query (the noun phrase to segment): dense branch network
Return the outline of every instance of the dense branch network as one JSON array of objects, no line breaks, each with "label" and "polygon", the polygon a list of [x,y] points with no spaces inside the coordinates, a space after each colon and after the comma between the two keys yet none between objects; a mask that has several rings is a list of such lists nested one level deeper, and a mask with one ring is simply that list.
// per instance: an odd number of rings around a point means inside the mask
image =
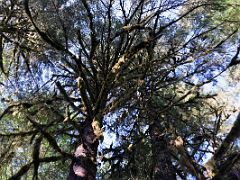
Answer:
[{"label": "dense branch network", "polygon": [[[16,175],[11,174],[13,180],[30,173],[36,179],[41,176],[40,167],[44,173],[45,163],[59,161],[56,168],[60,168],[60,161],[66,159],[71,168],[68,179],[81,178],[94,179],[97,175],[97,161],[102,160],[103,164],[99,166],[103,177],[114,178],[121,176],[116,173],[123,169],[123,176],[134,178],[138,175],[157,179],[165,177],[175,180],[176,174],[183,179],[187,178],[190,174],[198,179],[206,179],[206,168],[200,165],[208,153],[213,154],[213,159],[219,162],[229,149],[231,143],[238,138],[239,126],[238,117],[232,129],[223,142],[219,143],[218,135],[223,122],[228,116],[222,116],[223,110],[217,105],[210,105],[217,101],[215,94],[203,94],[202,87],[239,64],[239,44],[231,55],[226,54],[227,45],[234,45],[238,27],[236,26],[230,31],[224,33],[224,28],[229,22],[211,22],[214,15],[208,12],[214,12],[218,5],[216,1],[148,1],[142,0],[125,2],[121,0],[117,1],[52,1],[48,3],[40,0],[35,1],[29,0],[8,0],[0,5],[0,68],[3,76],[2,85],[7,89],[3,94],[3,109],[0,118],[0,122],[3,127],[0,131],[0,140],[5,144],[12,143],[9,148],[13,154],[7,153],[0,148],[0,160],[5,158],[7,166],[14,165],[14,159],[22,155],[17,152],[26,150],[25,154],[26,158],[19,164]],[[229,156],[227,162],[218,168],[213,165],[214,169],[209,176],[220,176],[222,168],[238,163],[239,155],[233,152],[234,156]],[[107,147],[102,147],[103,131],[107,133],[115,133],[120,141]],[[141,155],[148,159],[144,165],[137,165],[142,162]],[[143,166],[148,166],[150,175],[144,170]],[[97,155],[98,147],[101,147],[101,155]],[[215,146],[219,149],[215,152],[210,149]],[[31,147],[26,146],[26,141],[30,141]],[[216,123],[211,122],[215,117]],[[43,77],[46,73],[49,77]],[[151,156],[157,159],[151,160]],[[20,140],[24,142],[15,143]]]}]

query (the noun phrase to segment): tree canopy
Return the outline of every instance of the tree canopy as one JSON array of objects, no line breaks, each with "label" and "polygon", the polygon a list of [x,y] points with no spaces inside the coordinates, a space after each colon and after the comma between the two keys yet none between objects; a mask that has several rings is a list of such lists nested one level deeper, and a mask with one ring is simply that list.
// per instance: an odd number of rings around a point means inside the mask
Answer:
[{"label": "tree canopy", "polygon": [[106,1],[84,0],[0,0],[0,93],[1,97],[0,112],[0,175],[1,179],[100,179],[149,179],[164,180],[185,179],[228,179],[239,177],[240,171],[239,158],[240,115],[236,116],[239,110],[239,106],[230,101],[230,95],[222,91],[234,85],[235,91],[231,93],[233,101],[239,100],[238,74],[240,45],[239,40],[239,12],[240,6],[236,0],[169,0],[165,1],[147,0],[110,0]]}]

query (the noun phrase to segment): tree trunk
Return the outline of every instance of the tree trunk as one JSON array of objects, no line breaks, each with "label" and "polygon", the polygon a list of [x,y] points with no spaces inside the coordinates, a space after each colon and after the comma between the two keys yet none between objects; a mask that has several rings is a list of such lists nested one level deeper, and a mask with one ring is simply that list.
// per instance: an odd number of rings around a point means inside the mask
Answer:
[{"label": "tree trunk", "polygon": [[151,143],[152,143],[153,160],[154,164],[153,165],[153,179],[158,180],[176,180],[176,174],[173,166],[171,160],[171,156],[167,148],[167,144],[164,138],[164,135],[162,135],[160,130],[157,126],[153,125],[151,125],[150,130]]},{"label": "tree trunk", "polygon": [[[224,171],[227,172],[226,170],[232,167],[234,164],[229,163],[225,163],[224,167],[220,172],[217,166],[217,163],[221,161],[221,160],[225,155],[227,151],[228,151],[231,144],[232,143],[238,138],[240,137],[240,113],[239,113],[230,131],[227,135],[226,137],[218,148],[218,149],[211,159],[205,164],[205,168],[207,169],[208,174],[210,177],[214,175],[216,176],[215,180],[216,179],[224,174]],[[221,168],[221,163],[220,166]],[[225,162],[224,160],[223,162]]]},{"label": "tree trunk", "polygon": [[69,175],[67,179],[70,180],[94,180],[96,176],[97,166],[96,160],[98,144],[99,144],[98,137],[95,135],[94,130],[92,125],[93,124],[88,121],[83,128],[82,134],[81,136],[80,143],[77,147],[74,154],[74,158],[71,165]]}]

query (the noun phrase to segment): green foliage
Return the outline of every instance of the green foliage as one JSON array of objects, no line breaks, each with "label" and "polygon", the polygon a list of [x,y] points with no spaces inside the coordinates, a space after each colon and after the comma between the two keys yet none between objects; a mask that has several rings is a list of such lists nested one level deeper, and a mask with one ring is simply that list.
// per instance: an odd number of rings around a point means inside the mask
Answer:
[{"label": "green foliage", "polygon": [[224,29],[226,32],[230,30],[235,29],[239,27],[240,17],[239,19],[240,11],[240,5],[238,0],[223,0],[217,3],[219,3],[219,4],[214,12],[214,14],[213,19],[212,17],[213,22],[218,24],[222,22],[224,22],[228,24],[228,25],[224,27]]}]

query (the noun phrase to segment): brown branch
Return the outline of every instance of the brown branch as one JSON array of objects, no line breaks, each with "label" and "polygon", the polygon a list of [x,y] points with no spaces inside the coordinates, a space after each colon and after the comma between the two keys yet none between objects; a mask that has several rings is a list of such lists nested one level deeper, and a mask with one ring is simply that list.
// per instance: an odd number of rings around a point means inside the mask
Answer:
[{"label": "brown branch", "polygon": [[89,20],[89,28],[91,31],[91,35],[90,33],[91,39],[91,46],[89,58],[89,63],[94,75],[96,76],[97,72],[97,71],[94,65],[92,59],[93,61],[94,54],[96,50],[98,43],[99,43],[96,37],[96,33],[93,21],[93,14],[92,14],[89,6],[86,0],[82,0],[83,6],[84,4],[85,9],[87,12],[87,16]]},{"label": "brown branch", "polygon": [[72,158],[74,157],[70,154],[63,151],[62,150],[58,145],[55,139],[45,130],[43,129],[45,128],[42,128],[41,124],[38,123],[31,118],[29,117],[31,116],[27,116],[27,118],[36,128],[43,136],[49,143],[53,148],[55,150],[64,156],[69,157],[67,158]]},{"label": "brown branch", "polygon": [[70,100],[70,98],[65,90],[62,86],[60,82],[58,81],[57,80],[56,85],[60,92],[62,94],[64,98],[69,104],[73,109],[74,110],[78,112],[80,108],[75,106],[75,105],[72,100],[71,98]]},{"label": "brown branch", "polygon": [[[93,117],[92,114],[93,116],[92,108],[92,104],[91,104],[88,96],[86,90],[89,88],[86,88],[86,81],[84,81],[84,79],[80,77],[76,80],[78,81],[77,84],[79,90],[83,103],[83,104],[85,107],[89,116],[89,117]],[[94,102],[93,100],[92,102]]]},{"label": "brown branch", "polygon": [[11,110],[16,107],[21,107],[25,109],[27,109],[33,106],[31,105],[33,104],[27,103],[16,103],[18,104],[14,104],[7,107],[0,116],[0,121],[5,115],[10,114],[14,111]]},{"label": "brown branch", "polygon": [[183,145],[183,139],[179,136],[173,141],[173,145],[169,146],[169,149],[174,156],[175,157],[176,157],[180,164],[181,164],[187,168],[188,172],[189,172],[193,175],[199,180],[203,180],[204,178],[204,176],[201,171],[197,166],[197,165],[194,161],[189,155],[187,151],[185,149]]},{"label": "brown branch", "polygon": [[40,30],[39,28],[34,21],[31,13],[29,7],[29,0],[24,0],[24,5],[25,11],[34,27],[42,39],[53,47],[58,50],[64,51],[65,49],[65,47],[64,46],[59,43],[61,42],[56,42],[56,40],[54,40],[46,33]]},{"label": "brown branch", "polygon": [[34,161],[33,165],[34,163],[34,178],[38,179],[38,175],[39,163],[40,165],[39,160],[40,150],[42,139],[43,141],[43,137],[41,134],[35,141],[32,153],[33,163]]},{"label": "brown branch", "polygon": [[4,48],[3,43],[3,38],[4,37],[0,36],[0,67],[1,71],[5,74],[3,63],[3,46]]},{"label": "brown branch", "polygon": [[84,43],[83,38],[81,34],[81,31],[79,30],[75,33],[77,33],[77,38],[80,45],[83,51],[83,52],[87,59],[91,58],[90,57],[85,46],[86,46]]},{"label": "brown branch", "polygon": [[7,180],[19,180],[24,174],[28,172],[31,167],[31,165],[34,163],[32,162],[30,163],[25,165],[21,167],[19,171],[14,175]]},{"label": "brown branch", "polygon": [[135,30],[146,30],[151,31],[153,30],[149,27],[146,27],[145,24],[134,24],[136,25],[123,26],[120,31],[116,32],[114,36],[110,38],[110,41],[114,40],[115,38],[125,33],[129,33]]},{"label": "brown branch", "polygon": [[238,64],[240,64],[240,59],[239,61],[238,56],[240,52],[240,42],[237,48],[237,50],[235,54],[232,58],[230,64],[229,63],[228,68],[232,66],[234,66]]},{"label": "brown branch", "polygon": [[6,134],[0,133],[0,136],[5,137],[18,136],[22,137],[34,134],[38,131],[36,130],[32,130],[34,131],[20,132],[10,133]]},{"label": "brown branch", "polygon": [[6,115],[12,113],[12,110],[11,109],[15,107],[15,105],[11,105],[7,107],[0,116],[0,120]]},{"label": "brown branch", "polygon": [[155,35],[154,39],[160,38],[158,37],[161,35],[162,31],[174,24],[186,17],[188,15],[195,10],[203,6],[213,5],[211,4],[206,4],[208,3],[204,4],[197,5],[192,8],[185,13],[183,14],[178,18],[172,21],[165,25],[160,27],[158,31],[158,32],[155,33]]},{"label": "brown branch", "polygon": [[[32,165],[33,163],[34,165],[34,161],[31,162],[21,167],[16,174],[9,178],[8,180],[17,180],[21,178],[24,174],[28,172]],[[65,158],[64,156],[54,156],[50,157],[47,157],[38,159],[39,163],[44,163],[55,162]]]}]

